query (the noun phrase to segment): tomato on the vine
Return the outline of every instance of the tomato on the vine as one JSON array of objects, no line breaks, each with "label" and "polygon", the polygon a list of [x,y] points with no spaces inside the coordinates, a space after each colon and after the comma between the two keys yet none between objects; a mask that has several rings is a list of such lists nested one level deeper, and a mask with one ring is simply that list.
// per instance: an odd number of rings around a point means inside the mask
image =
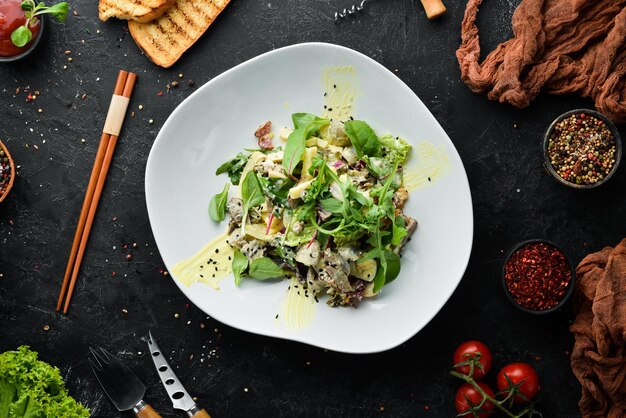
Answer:
[{"label": "tomato on the vine", "polygon": [[[480,379],[488,373],[492,365],[492,354],[488,347],[483,342],[473,340],[471,341],[467,341],[459,345],[455,351],[453,357],[453,364],[456,365],[460,363],[476,360],[473,377],[476,379]],[[462,366],[456,367],[455,370],[460,373],[466,375],[470,375],[470,365],[468,364]],[[478,366],[479,363],[482,367],[482,368]]]},{"label": "tomato on the vine", "polygon": [[[455,396],[455,406],[457,413],[461,414],[468,411],[473,407],[479,406],[483,399],[483,395],[470,384],[465,382],[458,390]],[[495,405],[487,399],[482,405],[481,410],[478,414],[478,417],[482,418],[486,418],[493,412]],[[494,394],[493,390],[484,382],[480,381],[475,383],[489,396],[493,398]],[[470,412],[467,416],[471,417],[473,416]]]},{"label": "tomato on the vine", "polygon": [[514,403],[518,404],[523,403],[534,398],[538,392],[540,388],[539,378],[534,368],[528,363],[511,363],[502,368],[498,374],[497,379],[497,386],[500,391],[505,391],[505,395],[510,393],[512,384],[518,386],[519,394],[515,396]]}]

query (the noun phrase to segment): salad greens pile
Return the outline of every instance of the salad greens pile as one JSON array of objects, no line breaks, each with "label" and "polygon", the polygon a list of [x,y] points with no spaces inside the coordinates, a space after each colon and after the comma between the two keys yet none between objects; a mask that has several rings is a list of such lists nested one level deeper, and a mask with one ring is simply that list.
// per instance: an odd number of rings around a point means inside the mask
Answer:
[{"label": "salad greens pile", "polygon": [[308,113],[292,114],[294,129],[283,128],[279,136],[286,141],[285,146],[273,147],[270,121],[260,126],[255,135],[258,139],[259,149],[239,154],[219,167],[216,174],[227,173],[233,185],[239,185],[240,197],[228,198],[228,186],[211,200],[209,214],[217,222],[224,220],[226,210],[230,214],[228,243],[236,250],[231,266],[238,285],[244,276],[260,280],[289,276],[298,278],[307,296],[316,297],[324,291],[330,296],[328,303],[333,306],[356,305],[365,297],[373,296],[398,276],[401,267],[400,252],[417,226],[417,221],[401,212],[409,194],[403,186],[403,167],[410,153],[411,146],[400,138],[389,135],[379,136],[366,122],[352,119],[344,122],[322,118]]},{"label": "salad greens pile", "polygon": [[14,351],[8,351],[0,354],[0,418],[17,418],[21,417],[36,418],[72,418],[89,417],[89,410],[78,403],[69,395],[59,371],[57,368],[37,359],[37,353],[30,350],[28,346],[22,346]]}]

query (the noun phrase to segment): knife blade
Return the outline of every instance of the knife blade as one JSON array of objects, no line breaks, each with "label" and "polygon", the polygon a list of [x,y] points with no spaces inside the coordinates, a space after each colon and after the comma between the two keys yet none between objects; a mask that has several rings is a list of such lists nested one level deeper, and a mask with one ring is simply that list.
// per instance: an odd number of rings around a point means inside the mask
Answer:
[{"label": "knife blade", "polygon": [[119,411],[125,411],[132,410],[136,417],[145,418],[160,418],[160,415],[149,405],[143,399],[145,394],[146,388],[139,378],[126,366],[114,356],[103,348],[95,349],[89,348],[91,354],[88,358],[91,368],[104,391],[111,401]]},{"label": "knife blade", "polygon": [[149,330],[147,341],[150,353],[160,378],[171,401],[174,408],[185,411],[189,417],[198,418],[210,418],[209,414],[204,409],[200,409],[185,389],[171,368]]}]

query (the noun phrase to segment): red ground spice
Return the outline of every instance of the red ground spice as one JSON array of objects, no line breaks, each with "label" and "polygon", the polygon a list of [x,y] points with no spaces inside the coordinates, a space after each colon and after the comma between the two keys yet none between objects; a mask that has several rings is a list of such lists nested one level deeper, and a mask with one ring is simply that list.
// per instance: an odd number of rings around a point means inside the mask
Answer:
[{"label": "red ground spice", "polygon": [[563,298],[571,279],[571,269],[564,254],[556,248],[544,243],[530,243],[515,251],[509,258],[505,265],[505,282],[508,290],[514,301],[523,307],[532,310],[540,311],[549,309],[557,305]]}]

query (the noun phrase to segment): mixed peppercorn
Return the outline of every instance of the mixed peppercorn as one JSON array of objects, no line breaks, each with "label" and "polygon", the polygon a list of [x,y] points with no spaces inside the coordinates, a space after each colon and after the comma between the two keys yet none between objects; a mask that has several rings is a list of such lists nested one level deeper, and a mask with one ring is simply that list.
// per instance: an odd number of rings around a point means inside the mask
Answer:
[{"label": "mixed peppercorn", "polygon": [[8,191],[11,179],[11,166],[10,161],[6,152],[4,148],[0,142],[0,197],[3,197]]},{"label": "mixed peppercorn", "polygon": [[570,116],[557,123],[550,136],[547,149],[550,162],[557,174],[566,181],[580,185],[592,185],[604,179],[611,171],[615,165],[616,149],[616,141],[611,131],[603,120],[587,113],[578,113]]},{"label": "mixed peppercorn", "polygon": [[505,281],[508,292],[516,303],[527,309],[537,311],[548,310],[559,304],[565,295],[572,278],[571,268],[564,254],[553,246],[543,243],[530,243],[517,250],[510,256],[505,265]]}]

